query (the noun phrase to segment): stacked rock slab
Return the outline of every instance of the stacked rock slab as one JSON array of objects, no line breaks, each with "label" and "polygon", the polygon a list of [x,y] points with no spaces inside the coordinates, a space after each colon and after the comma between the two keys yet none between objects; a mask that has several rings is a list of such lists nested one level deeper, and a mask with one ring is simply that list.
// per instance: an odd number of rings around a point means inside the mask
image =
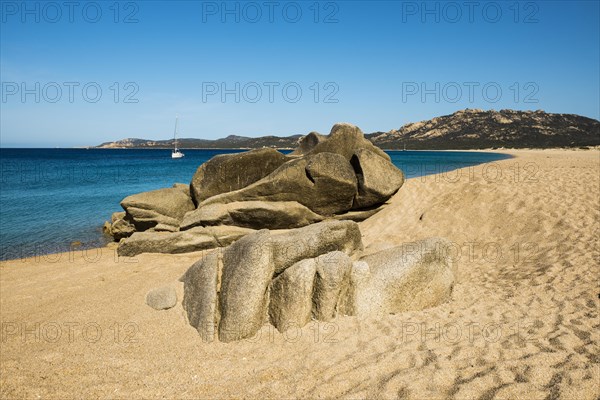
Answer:
[{"label": "stacked rock slab", "polygon": [[199,167],[189,185],[175,184],[173,188],[163,189],[128,196],[120,203],[126,212],[113,221],[105,224],[105,230],[119,243],[119,254],[132,255],[146,252],[183,253],[226,245],[248,233],[262,229],[291,229],[303,227],[328,219],[361,221],[377,213],[405,182],[402,172],[391,163],[389,156],[366,139],[358,127],[348,124],[336,124],[327,137],[313,132],[301,139],[298,148],[289,157],[273,149],[259,149],[241,153],[216,156]]},{"label": "stacked rock slab", "polygon": [[178,229],[179,225],[185,214],[195,208],[190,196],[186,191],[178,187],[174,187],[139,193],[127,197],[121,201],[121,205],[125,211],[128,218],[131,220],[137,231],[144,231],[151,228],[155,228],[157,225],[168,226]]},{"label": "stacked rock slab", "polygon": [[170,232],[136,232],[128,238],[121,241],[117,250],[118,255],[131,257],[143,253],[160,253],[173,254],[191,252],[226,246],[250,233],[254,232],[254,230],[232,226],[215,226],[213,227],[197,227],[186,231]]},{"label": "stacked rock slab", "polygon": [[[348,124],[336,124],[327,138],[312,132],[301,140],[299,147],[291,155],[301,157],[284,163],[270,174],[250,185],[237,190],[208,198],[198,205],[198,214],[208,214],[201,210],[210,205],[236,203],[234,208],[243,209],[242,203],[247,201],[278,202],[297,202],[319,215],[324,217],[333,216],[344,218],[344,214],[357,210],[367,211],[363,213],[348,214],[348,218],[359,220],[367,217],[378,211],[378,207],[395,194],[405,181],[401,171],[391,163],[389,156],[366,139],[358,127]],[[267,223],[260,226],[249,226],[248,219],[238,218],[245,227],[276,229]],[[291,219],[290,224],[297,224],[297,220]],[[196,223],[201,219],[195,216]],[[211,224],[207,221],[199,224]],[[231,221],[234,225],[239,222]]]},{"label": "stacked rock slab", "polygon": [[186,230],[198,226],[231,225],[256,229],[285,229],[302,227],[323,220],[323,217],[315,213],[308,208],[295,201],[243,201],[239,202],[208,204],[186,214],[179,229]]}]

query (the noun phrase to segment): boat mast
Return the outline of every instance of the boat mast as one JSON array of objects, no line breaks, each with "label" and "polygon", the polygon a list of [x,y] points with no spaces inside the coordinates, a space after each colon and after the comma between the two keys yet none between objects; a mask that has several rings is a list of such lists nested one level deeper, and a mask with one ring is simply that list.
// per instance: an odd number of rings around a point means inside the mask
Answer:
[{"label": "boat mast", "polygon": [[174,134],[174,148],[176,152],[177,150],[177,133],[178,121],[178,117],[176,114],[176,120]]}]

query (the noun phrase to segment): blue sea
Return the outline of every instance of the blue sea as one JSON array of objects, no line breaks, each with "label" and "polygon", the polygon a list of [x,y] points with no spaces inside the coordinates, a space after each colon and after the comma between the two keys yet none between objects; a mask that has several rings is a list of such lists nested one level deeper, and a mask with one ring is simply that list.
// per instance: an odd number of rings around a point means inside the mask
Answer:
[{"label": "blue sea", "polygon": [[[1,172],[0,191],[0,259],[4,260],[67,251],[75,244],[84,248],[100,247],[110,240],[102,234],[102,225],[116,211],[122,211],[119,202],[125,197],[135,193],[172,186],[176,182],[189,183],[198,166],[218,154],[239,152],[243,150],[185,150],[185,159],[171,159],[170,150],[78,149],[0,149]],[[392,161],[410,178],[451,171],[456,169],[499,160],[509,157],[502,154],[478,152],[414,151],[389,151]]]}]

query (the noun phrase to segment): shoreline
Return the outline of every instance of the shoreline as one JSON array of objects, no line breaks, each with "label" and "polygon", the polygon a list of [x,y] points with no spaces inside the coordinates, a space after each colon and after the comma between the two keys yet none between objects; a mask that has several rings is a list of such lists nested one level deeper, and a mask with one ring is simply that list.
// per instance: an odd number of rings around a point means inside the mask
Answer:
[{"label": "shoreline", "polygon": [[[93,213],[85,213],[88,222],[97,222],[97,225],[81,226],[71,226],[82,234],[70,234],[68,230],[60,231],[50,237],[46,235],[44,240],[30,240],[30,235],[34,234],[34,230],[26,231],[15,227],[13,231],[21,239],[17,240],[7,234],[12,230],[4,232],[5,241],[0,259],[5,260],[50,254],[56,254],[62,251],[69,251],[75,243],[90,248],[100,248],[107,238],[102,235],[102,224],[109,218],[111,214],[119,209],[118,202],[128,194],[124,193],[122,197],[113,199],[114,208],[108,209],[105,205],[110,203],[99,204],[95,202],[98,209]],[[397,167],[402,169],[408,179],[440,173],[447,174],[459,168],[471,167],[482,162],[494,162],[511,156],[497,152],[485,152],[479,151],[455,153],[451,151],[411,152],[388,152]],[[189,172],[196,169],[199,163],[210,156],[220,152],[212,151],[208,155],[202,151],[198,151],[200,161],[196,161],[193,154],[183,164],[179,162],[171,162],[169,157],[166,162],[169,168]],[[97,170],[98,182],[105,183],[100,178],[104,176],[109,177],[113,176],[116,182],[122,175],[124,183],[133,175],[128,172],[122,174],[111,170],[110,162],[103,167],[108,169]],[[75,173],[76,169],[71,170],[69,165],[65,165],[66,174],[62,174],[63,169],[58,169],[61,173],[60,178],[64,177],[76,182]],[[144,154],[164,153],[160,151],[141,152],[137,150],[128,154],[135,159],[144,159]],[[23,181],[23,173],[33,168],[18,167],[20,160],[12,164],[17,166],[15,176]],[[164,184],[171,185],[176,179],[154,186],[147,177],[149,190],[158,189]],[[119,161],[122,152],[111,152],[112,156],[105,159]],[[32,151],[20,158],[24,165],[28,165],[26,160],[29,153],[35,157],[36,152]],[[82,170],[78,178],[87,184],[86,171]],[[37,228],[40,234],[48,231],[43,222]],[[103,152],[95,152],[92,159],[105,158]],[[87,156],[85,151],[74,150],[78,157]],[[13,215],[19,215],[19,207],[14,207]],[[52,155],[52,151],[39,150],[40,153]],[[44,175],[37,175],[37,179],[41,182]],[[7,209],[14,203],[5,202]],[[36,168],[43,171],[41,162]],[[70,151],[58,154],[65,154],[68,159]],[[51,166],[55,165],[53,159],[49,162]],[[92,161],[93,165],[102,161]],[[68,186],[59,190],[69,190]],[[142,179],[135,179],[138,184]],[[113,190],[112,186],[105,190]],[[17,185],[18,181],[10,183]],[[120,185],[121,189],[127,185]]]},{"label": "shoreline", "polygon": [[[584,146],[585,148],[579,146],[569,147],[557,147],[537,148],[533,147],[513,148],[504,147],[475,149],[411,149],[397,149],[379,148],[384,151],[401,152],[405,151],[418,152],[424,151],[455,152],[483,152],[528,151],[562,150],[569,151],[577,151],[600,150],[600,145],[598,146]],[[30,149],[45,150],[172,150],[172,147],[154,147],[150,148],[144,147],[87,147],[0,147],[1,150],[26,150]],[[253,147],[229,148],[180,148],[180,150],[202,150],[206,151],[211,150],[251,150],[263,148],[265,147]],[[290,147],[266,147],[266,148],[273,148],[277,150],[293,150],[296,148]]]},{"label": "shoreline", "polygon": [[[74,252],[78,252],[104,248],[108,246],[117,245],[117,242],[111,242],[112,237],[108,237],[100,232],[99,235],[94,242],[86,242],[77,244],[78,240],[77,237],[72,241],[61,243],[51,243],[36,245],[31,249],[28,249],[26,245],[21,245],[20,252],[25,254],[25,256],[12,258],[0,259],[0,262],[5,261],[45,257],[50,259],[60,254],[69,254]],[[466,161],[462,162],[458,161],[448,163],[448,168],[442,168],[440,164],[430,164],[435,167],[434,170],[425,168],[419,172],[417,176],[406,177],[406,180],[417,179],[438,174],[448,174],[463,168],[472,168],[478,165],[493,163],[503,160],[514,158],[514,156],[507,152],[471,150],[467,151],[459,150],[435,150],[437,152],[466,152],[496,154],[502,154],[508,156],[500,159],[487,161],[482,163],[474,163]],[[409,163],[403,166],[397,166],[407,172],[415,172],[410,169],[413,165]],[[91,226],[90,229],[102,231],[102,224],[95,226]],[[427,163],[417,164],[417,166],[427,164]],[[400,150],[395,152],[400,153],[404,152]],[[107,215],[107,220],[111,215]],[[423,150],[426,151],[434,151],[434,150]],[[45,249],[50,251],[43,251]]]}]

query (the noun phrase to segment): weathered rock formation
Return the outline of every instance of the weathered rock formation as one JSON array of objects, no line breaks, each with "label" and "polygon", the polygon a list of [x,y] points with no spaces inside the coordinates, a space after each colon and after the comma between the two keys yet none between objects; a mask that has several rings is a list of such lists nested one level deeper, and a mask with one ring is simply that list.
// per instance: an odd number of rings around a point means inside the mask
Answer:
[{"label": "weathered rock formation", "polygon": [[[177,184],[173,187],[129,196],[120,202],[125,212],[115,213],[105,229],[119,242],[118,255],[133,256],[144,252],[177,253],[214,249],[191,266],[180,279],[184,285],[183,307],[189,322],[204,340],[230,342],[252,337],[266,324],[270,323],[281,332],[301,328],[312,320],[330,321],[341,315],[373,317],[436,306],[450,299],[456,274],[455,267],[447,256],[449,243],[442,239],[433,238],[403,246],[372,247],[365,254],[357,222],[379,211],[404,183],[403,173],[392,164],[388,155],[366,140],[359,128],[348,124],[336,124],[327,137],[312,133],[300,141],[298,149],[287,157],[271,148],[215,157],[198,168],[190,185]],[[176,300],[175,291],[169,288],[160,288],[147,293],[147,303],[157,309],[171,308]]]},{"label": "weathered rock formation", "polygon": [[[218,332],[219,340],[227,342],[252,337],[268,319],[269,314],[274,315],[278,329],[282,329],[287,317],[283,315],[287,310],[291,312],[296,307],[283,304],[270,309],[270,298],[271,284],[276,276],[281,277],[280,284],[275,290],[275,298],[281,295],[287,285],[285,271],[300,261],[308,259],[315,259],[315,272],[320,269],[323,282],[316,279],[321,288],[317,311],[329,316],[333,313],[332,308],[337,304],[336,289],[330,289],[337,261],[342,257],[350,263],[349,256],[363,250],[358,227],[355,222],[330,220],[287,232],[275,234],[266,229],[248,235],[221,251],[217,249],[192,266],[181,279],[184,283],[184,297],[183,306],[187,313],[190,324],[196,328],[205,340],[213,340],[212,334]],[[298,241],[304,237],[304,244]]]},{"label": "weathered rock formation", "polygon": [[[433,307],[449,300],[454,283],[455,271],[448,254],[448,241],[435,238],[388,249],[368,255],[357,261],[352,260],[360,257],[362,246],[357,224],[350,221],[325,221],[310,226],[276,234],[265,229],[248,235],[226,248],[213,251],[192,266],[181,279],[184,283],[183,307],[191,324],[205,341],[219,340],[229,342],[253,337],[264,324],[270,323],[282,332],[303,327],[312,320],[330,321],[340,315],[377,316]],[[293,246],[301,236],[307,240],[315,234],[319,234],[316,246],[301,244]]]},{"label": "weathered rock formation", "polygon": [[182,253],[227,245],[254,230],[267,229],[291,229],[303,227],[328,219],[361,221],[378,212],[389,198],[402,186],[404,179],[402,172],[391,163],[389,156],[366,139],[358,127],[348,124],[336,124],[327,137],[312,132],[299,141],[299,147],[289,157],[273,149],[258,149],[242,153],[219,155],[200,166],[194,175],[190,185],[178,184],[171,188],[135,194],[124,199],[121,204],[125,212],[115,216],[112,222],[105,225],[105,231],[119,242],[119,255],[134,255],[143,252]]}]

